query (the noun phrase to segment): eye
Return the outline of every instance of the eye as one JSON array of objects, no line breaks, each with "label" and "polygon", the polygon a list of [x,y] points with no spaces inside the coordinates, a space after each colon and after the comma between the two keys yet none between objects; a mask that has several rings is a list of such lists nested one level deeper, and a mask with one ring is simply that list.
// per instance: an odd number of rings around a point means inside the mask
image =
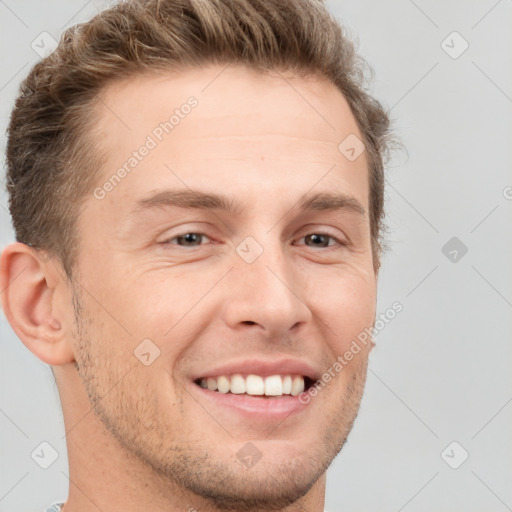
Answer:
[{"label": "eye", "polygon": [[[347,244],[332,236],[326,233],[312,233],[300,238],[305,240],[305,244],[298,244],[301,245],[307,245],[310,247],[317,247],[322,248],[331,247],[336,244],[342,246],[348,245]],[[330,243],[330,241],[334,241],[334,243]]]},{"label": "eye", "polygon": [[207,236],[202,233],[188,232],[170,239],[163,242],[164,244],[168,244],[179,245],[185,247],[196,247],[202,245],[201,243],[205,238],[211,240]]}]

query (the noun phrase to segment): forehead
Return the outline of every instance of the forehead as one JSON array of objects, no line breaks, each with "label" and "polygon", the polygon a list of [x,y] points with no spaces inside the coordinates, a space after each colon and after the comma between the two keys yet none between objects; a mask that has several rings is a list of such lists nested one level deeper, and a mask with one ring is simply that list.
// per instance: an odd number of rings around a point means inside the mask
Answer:
[{"label": "forehead", "polygon": [[[278,178],[293,183],[308,175],[312,179],[328,174],[327,180],[351,186],[355,184],[367,190],[367,163],[365,154],[353,161],[345,157],[338,146],[348,137],[362,138],[357,123],[344,96],[329,80],[317,75],[301,77],[287,71],[274,70],[265,73],[239,65],[209,65],[209,66],[165,73],[161,72],[132,77],[112,82],[102,92],[97,103],[95,138],[107,160],[102,179],[106,179],[131,160],[135,170],[116,192],[118,198],[143,187],[158,188],[162,176],[170,177],[169,166],[197,185],[216,178],[225,180],[227,173],[233,186],[242,180],[248,185],[252,171],[257,171],[262,184],[278,183]],[[134,153],[150,140],[152,148],[136,163]]]},{"label": "forehead", "polygon": [[[210,64],[200,67],[191,67],[171,71],[155,70],[122,78],[109,82],[101,92],[100,111],[108,118],[111,113],[116,119],[116,111],[122,108],[130,119],[117,118],[119,122],[140,120],[144,114],[157,113],[161,115],[167,113],[158,111],[159,107],[175,108],[181,104],[190,96],[195,96],[201,102],[204,115],[218,115],[218,110],[223,109],[225,115],[247,113],[262,107],[266,115],[274,113],[276,117],[287,110],[293,109],[297,116],[310,116],[334,131],[342,128],[343,118],[352,117],[347,103],[343,95],[331,81],[319,74],[299,75],[293,71],[276,69],[265,71],[254,69],[245,65],[231,63],[226,65]],[[274,111],[276,100],[280,108]],[[138,109],[144,104],[144,113]],[[314,122],[313,129],[318,126]],[[134,128],[128,124],[126,128]]]}]

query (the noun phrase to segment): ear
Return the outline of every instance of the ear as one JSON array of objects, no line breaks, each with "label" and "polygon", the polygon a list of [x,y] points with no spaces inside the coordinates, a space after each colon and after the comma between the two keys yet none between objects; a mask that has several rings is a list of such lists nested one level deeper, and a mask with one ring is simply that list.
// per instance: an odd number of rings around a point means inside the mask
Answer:
[{"label": "ear", "polygon": [[0,291],[2,306],[7,319],[16,334],[28,349],[43,362],[52,365],[59,365],[74,362],[71,340],[72,315],[70,293],[65,279],[56,262],[48,258],[44,252],[36,250],[25,244],[17,242],[6,247],[2,252],[0,260]]}]

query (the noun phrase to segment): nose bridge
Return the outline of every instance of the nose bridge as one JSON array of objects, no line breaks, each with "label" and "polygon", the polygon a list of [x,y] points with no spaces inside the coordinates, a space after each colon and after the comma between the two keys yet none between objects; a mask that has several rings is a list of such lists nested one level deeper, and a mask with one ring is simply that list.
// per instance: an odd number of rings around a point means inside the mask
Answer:
[{"label": "nose bridge", "polygon": [[278,332],[290,329],[299,323],[307,321],[309,317],[309,310],[301,298],[292,262],[287,256],[282,243],[275,235],[260,235],[261,244],[255,237],[248,236],[237,246],[233,272],[231,277],[235,282],[232,295],[228,304],[227,321],[233,326],[242,322],[258,324],[267,331]]}]

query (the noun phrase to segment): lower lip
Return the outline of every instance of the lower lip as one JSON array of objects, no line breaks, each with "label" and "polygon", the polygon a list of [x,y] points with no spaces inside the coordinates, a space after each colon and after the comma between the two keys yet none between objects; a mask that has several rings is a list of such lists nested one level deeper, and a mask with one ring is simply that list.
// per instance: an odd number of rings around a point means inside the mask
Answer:
[{"label": "lower lip", "polygon": [[299,400],[299,396],[285,395],[274,397],[269,397],[253,396],[245,394],[222,393],[203,388],[193,382],[194,389],[200,393],[203,398],[216,407],[225,407],[232,411],[236,411],[253,419],[258,418],[268,420],[281,420],[293,414],[296,414],[305,410],[310,403],[303,403]]}]

